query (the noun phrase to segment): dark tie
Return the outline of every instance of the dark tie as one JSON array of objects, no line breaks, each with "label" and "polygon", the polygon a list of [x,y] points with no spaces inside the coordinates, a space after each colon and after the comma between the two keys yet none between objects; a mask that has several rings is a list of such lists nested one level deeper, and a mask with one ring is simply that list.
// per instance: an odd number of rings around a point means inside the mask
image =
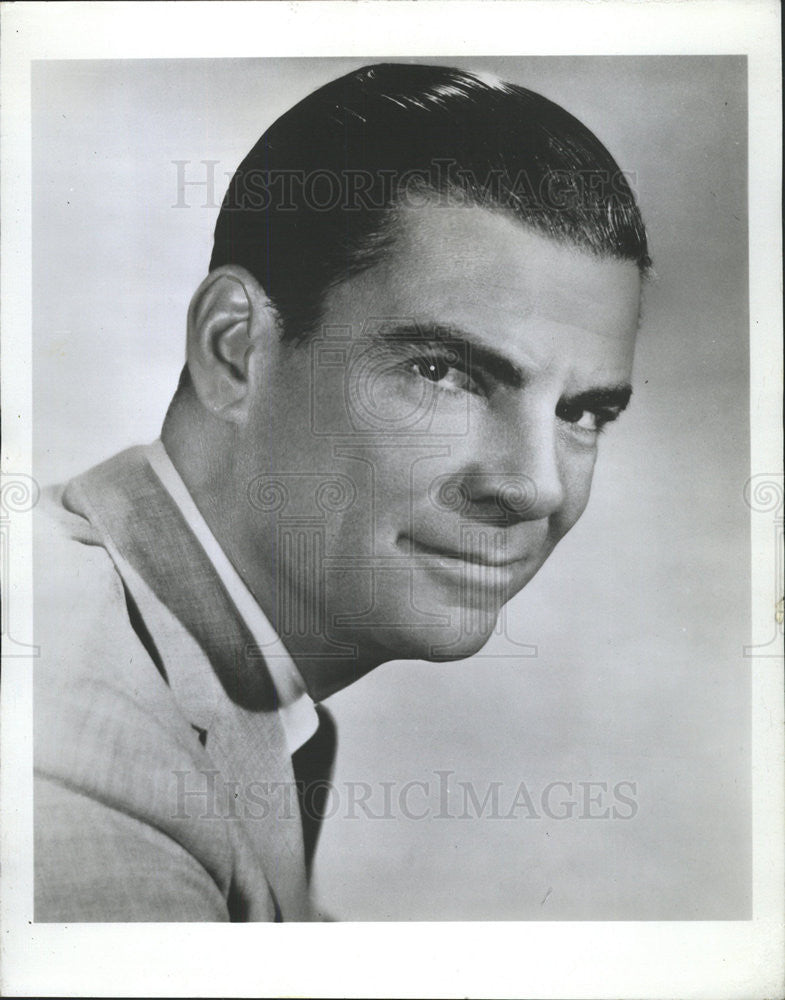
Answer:
[{"label": "dark tie", "polygon": [[291,756],[301,812],[305,854],[306,872],[309,878],[322,820],[327,802],[336,751],[336,727],[332,715],[321,704],[315,707],[319,718],[319,726],[313,736]]}]

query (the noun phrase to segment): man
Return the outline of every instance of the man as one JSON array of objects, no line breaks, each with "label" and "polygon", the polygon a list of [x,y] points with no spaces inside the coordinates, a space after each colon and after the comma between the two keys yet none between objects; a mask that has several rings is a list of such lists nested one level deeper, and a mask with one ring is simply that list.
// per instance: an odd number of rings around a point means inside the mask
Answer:
[{"label": "man", "polygon": [[599,434],[628,404],[642,278],[649,265],[643,223],[625,177],[596,137],[561,108],[519,87],[441,67],[388,64],[357,70],[311,94],[271,126],[239,166],[218,217],[209,274],[194,294],[188,317],[187,362],[157,443],[125,452],[50,493],[40,528],[37,617],[42,635],[36,686],[36,920],[306,920],[315,916],[306,888],[336,736],[321,701],[390,659],[457,660],[483,648],[505,603],[531,579],[588,502]]}]

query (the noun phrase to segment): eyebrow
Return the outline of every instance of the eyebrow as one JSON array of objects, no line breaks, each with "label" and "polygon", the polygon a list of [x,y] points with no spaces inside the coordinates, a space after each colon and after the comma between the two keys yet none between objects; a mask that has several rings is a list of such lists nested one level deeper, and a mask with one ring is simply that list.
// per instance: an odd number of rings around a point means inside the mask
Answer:
[{"label": "eyebrow", "polygon": [[[393,342],[398,341],[415,343],[419,341],[429,343],[444,341],[464,350],[471,363],[479,366],[499,383],[514,389],[522,389],[527,381],[526,371],[499,352],[478,342],[470,333],[450,324],[425,322],[423,323],[383,324],[374,332],[374,339]],[[628,382],[610,385],[592,387],[572,396],[564,397],[559,401],[563,405],[588,409],[616,409],[620,411],[626,409],[632,394],[632,387]]]}]

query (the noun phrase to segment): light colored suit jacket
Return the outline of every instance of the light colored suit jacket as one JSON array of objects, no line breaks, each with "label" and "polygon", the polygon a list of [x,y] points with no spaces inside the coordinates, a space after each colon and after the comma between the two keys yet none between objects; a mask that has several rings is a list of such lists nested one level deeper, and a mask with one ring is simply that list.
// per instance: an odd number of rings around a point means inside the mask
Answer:
[{"label": "light colored suit jacket", "polygon": [[35,824],[36,921],[142,921],[312,920],[304,865],[302,831],[290,757],[275,706],[275,692],[259,653],[211,565],[139,449],[130,449],[47,495],[40,504],[36,531],[35,620],[41,655],[34,668]]}]

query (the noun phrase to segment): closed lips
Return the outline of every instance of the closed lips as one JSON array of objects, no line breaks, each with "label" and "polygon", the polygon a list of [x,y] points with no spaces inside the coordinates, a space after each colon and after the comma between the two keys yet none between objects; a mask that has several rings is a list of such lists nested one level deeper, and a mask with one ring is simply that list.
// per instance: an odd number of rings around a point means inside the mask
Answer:
[{"label": "closed lips", "polygon": [[401,541],[410,546],[415,551],[419,553],[492,567],[502,568],[511,566],[524,560],[525,556],[514,558],[494,559],[487,554],[464,550],[460,551],[452,550],[429,544],[403,535]]}]

